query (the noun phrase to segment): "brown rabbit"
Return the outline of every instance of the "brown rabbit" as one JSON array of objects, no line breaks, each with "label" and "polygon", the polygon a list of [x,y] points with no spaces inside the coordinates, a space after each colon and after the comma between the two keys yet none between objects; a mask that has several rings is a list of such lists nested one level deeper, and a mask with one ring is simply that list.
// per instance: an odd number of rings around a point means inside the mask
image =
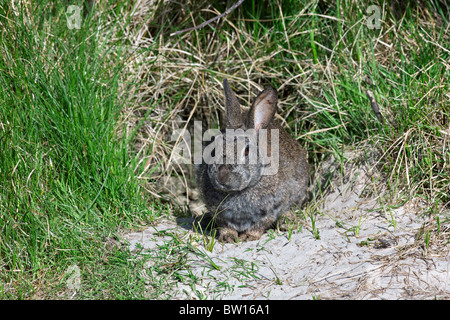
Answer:
[{"label": "brown rabbit", "polygon": [[206,147],[214,152],[209,159],[203,158],[203,163],[197,166],[197,182],[208,211],[202,219],[208,221],[212,220],[219,229],[219,241],[231,242],[238,240],[258,240],[265,230],[274,224],[281,215],[287,213],[292,205],[302,203],[306,197],[308,180],[308,165],[305,152],[297,141],[292,138],[274,119],[277,106],[278,94],[274,88],[268,87],[258,95],[247,113],[243,112],[235,95],[225,78],[223,84],[225,95],[226,113],[224,118],[225,127],[210,145]]}]

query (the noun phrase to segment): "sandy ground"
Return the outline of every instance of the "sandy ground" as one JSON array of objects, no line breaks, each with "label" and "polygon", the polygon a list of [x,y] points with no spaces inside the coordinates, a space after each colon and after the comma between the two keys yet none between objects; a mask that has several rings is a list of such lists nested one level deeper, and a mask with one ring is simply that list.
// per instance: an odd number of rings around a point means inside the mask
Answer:
[{"label": "sandy ground", "polygon": [[[212,252],[205,249],[204,238],[189,228],[191,219],[163,220],[154,227],[135,233],[127,234],[124,238],[134,251],[138,242],[145,250],[155,250],[169,238],[156,231],[166,230],[179,236],[182,241],[191,241],[203,255],[191,254],[189,263],[190,271],[199,279],[195,285],[179,283],[173,290],[172,298],[191,299],[205,298],[214,299],[450,299],[450,253],[449,249],[450,229],[449,224],[437,226],[434,216],[420,215],[424,207],[419,200],[411,200],[404,205],[394,209],[383,206],[382,190],[376,190],[372,184],[380,179],[372,173],[373,167],[363,164],[356,165],[357,161],[348,161],[344,168],[344,177],[335,174],[328,193],[322,197],[313,210],[315,218],[303,218],[300,228],[291,233],[274,230],[267,231],[260,240],[234,244],[215,243]],[[320,175],[335,170],[336,166],[332,161],[323,166]],[[424,238],[428,234],[430,239],[429,246],[425,245]],[[218,268],[211,268],[211,260]]]}]

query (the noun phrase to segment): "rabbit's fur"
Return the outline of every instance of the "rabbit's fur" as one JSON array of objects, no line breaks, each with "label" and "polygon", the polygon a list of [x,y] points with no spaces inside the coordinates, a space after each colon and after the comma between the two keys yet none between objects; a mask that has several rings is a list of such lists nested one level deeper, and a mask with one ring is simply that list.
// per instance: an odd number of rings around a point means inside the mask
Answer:
[{"label": "rabbit's fur", "polygon": [[[253,104],[248,112],[243,112],[235,95],[225,78],[223,83],[225,94],[226,112],[223,119],[225,126],[222,130],[223,152],[216,150],[212,163],[207,164],[203,158],[203,163],[197,166],[197,182],[203,199],[209,211],[202,217],[203,222],[212,220],[218,228],[220,241],[231,242],[238,240],[258,240],[265,230],[275,223],[282,214],[288,213],[291,206],[295,204],[301,205],[306,196],[308,179],[308,165],[305,152],[297,141],[292,138],[279,124],[274,121],[274,116],[277,108],[278,94],[274,88],[268,87],[257,96]],[[263,162],[259,154],[275,155],[276,148],[272,147],[271,138],[275,134],[278,130],[279,142],[278,171],[271,175],[264,174],[267,167]],[[231,141],[233,147],[226,149],[226,143],[228,138],[227,129],[240,129],[245,130],[251,129],[245,144]],[[267,134],[267,143],[265,148],[258,138],[262,133]],[[248,157],[256,155],[259,151],[257,162],[251,162]],[[234,163],[225,162],[234,155]],[[223,155],[223,161],[221,165],[218,159],[219,155]],[[237,158],[243,162],[236,162]]]}]

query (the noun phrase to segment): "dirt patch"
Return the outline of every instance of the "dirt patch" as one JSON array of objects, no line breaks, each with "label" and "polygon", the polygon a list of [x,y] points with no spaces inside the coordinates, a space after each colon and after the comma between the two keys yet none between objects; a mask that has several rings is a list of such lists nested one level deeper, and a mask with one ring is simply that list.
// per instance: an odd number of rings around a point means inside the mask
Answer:
[{"label": "dirt patch", "polygon": [[[131,250],[136,250],[137,245],[150,252],[157,249],[175,235],[182,244],[189,244],[192,249],[187,263],[189,274],[197,280],[188,283],[181,281],[171,289],[170,298],[249,299],[444,299],[450,298],[450,268],[449,247],[450,231],[448,213],[423,214],[426,207],[419,199],[413,199],[395,209],[387,205],[381,176],[376,170],[376,165],[360,155],[347,153],[345,162],[342,166],[332,159],[324,163],[316,176],[322,177],[321,183],[329,183],[328,192],[315,200],[303,211],[303,218],[291,232],[267,231],[260,240],[234,244],[213,243],[211,238],[194,232],[190,226],[192,219],[162,220],[157,225],[141,232],[125,235]],[[198,202],[194,201],[189,205],[199,207]]]}]

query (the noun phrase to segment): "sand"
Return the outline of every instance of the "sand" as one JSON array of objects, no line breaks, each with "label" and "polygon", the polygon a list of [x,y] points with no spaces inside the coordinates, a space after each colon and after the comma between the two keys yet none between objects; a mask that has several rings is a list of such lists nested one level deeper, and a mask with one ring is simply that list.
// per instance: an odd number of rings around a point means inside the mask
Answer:
[{"label": "sand", "polygon": [[[178,219],[164,218],[155,225],[142,231],[123,235],[131,250],[136,250],[138,244],[150,252],[176,236],[183,243],[190,243],[196,250],[189,255],[189,272],[197,278],[194,284],[181,281],[171,288],[169,298],[175,299],[355,299],[450,299],[450,253],[449,249],[450,229],[449,224],[437,224],[435,215],[422,215],[426,206],[421,200],[413,199],[396,208],[388,208],[383,188],[376,187],[382,180],[373,163],[362,163],[349,156],[342,174],[334,174],[327,192],[315,201],[315,207],[305,211],[314,212],[313,218],[306,216],[292,233],[269,229],[259,240],[233,244],[215,243],[211,252],[203,237],[191,229],[189,218]],[[333,159],[322,165],[318,173],[321,178],[326,172],[340,171]],[[430,240],[427,247],[424,239],[428,233]],[[164,235],[161,230],[166,230],[171,236]],[[448,218],[448,213],[441,214]]]}]

